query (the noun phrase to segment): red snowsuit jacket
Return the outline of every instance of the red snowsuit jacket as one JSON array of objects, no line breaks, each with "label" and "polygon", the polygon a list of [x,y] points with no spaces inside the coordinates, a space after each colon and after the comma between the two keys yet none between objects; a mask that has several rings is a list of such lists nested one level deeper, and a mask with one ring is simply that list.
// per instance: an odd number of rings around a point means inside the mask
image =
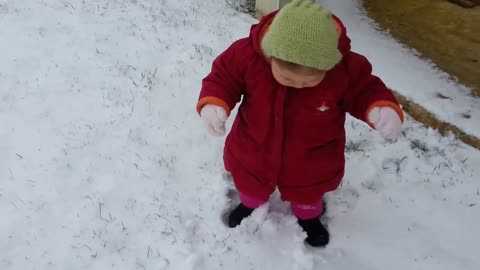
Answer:
[{"label": "red snowsuit jacket", "polygon": [[280,85],[273,77],[269,61],[263,54],[260,43],[276,13],[274,12],[264,17],[259,24],[253,25],[249,37],[236,41],[214,61],[211,72],[203,81],[197,108],[198,113],[205,104],[215,104],[223,107],[229,115],[236,104],[241,101],[233,126],[227,137],[224,150],[225,169],[231,173],[238,190],[252,197],[266,200],[273,191],[278,187],[283,200],[306,204],[315,203],[327,192],[334,190],[338,187],[344,175],[345,160],[344,151],[346,139],[344,126],[346,112],[363,121],[368,122],[366,118],[369,110],[375,106],[388,106],[396,110],[403,120],[403,113],[392,93],[379,78],[371,74],[372,66],[365,57],[350,50],[350,41],[346,34],[346,29],[338,18],[334,18],[339,35],[339,49],[343,55],[343,60],[327,73],[323,81],[317,87],[297,89]]}]

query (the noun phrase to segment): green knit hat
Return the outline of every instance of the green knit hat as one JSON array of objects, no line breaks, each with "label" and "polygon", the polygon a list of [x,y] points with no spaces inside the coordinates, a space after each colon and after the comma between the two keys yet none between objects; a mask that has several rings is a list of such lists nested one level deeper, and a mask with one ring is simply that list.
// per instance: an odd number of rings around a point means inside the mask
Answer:
[{"label": "green knit hat", "polygon": [[338,49],[338,36],[332,15],[329,11],[320,5],[307,0],[295,0],[281,9],[272,22],[270,28],[261,42],[264,53],[268,56],[301,65],[327,71],[333,68],[336,64],[340,62],[342,55]]}]

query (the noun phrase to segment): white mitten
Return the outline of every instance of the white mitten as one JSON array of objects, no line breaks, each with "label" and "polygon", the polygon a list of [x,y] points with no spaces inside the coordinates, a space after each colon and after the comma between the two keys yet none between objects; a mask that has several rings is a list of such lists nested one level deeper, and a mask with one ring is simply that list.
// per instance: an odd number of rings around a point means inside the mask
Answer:
[{"label": "white mitten", "polygon": [[391,139],[397,138],[400,135],[402,127],[402,122],[400,117],[397,112],[393,109],[389,107],[375,107],[368,113],[368,120],[372,123],[374,127],[384,138]]},{"label": "white mitten", "polygon": [[207,130],[211,135],[218,136],[222,136],[226,133],[225,124],[228,117],[225,109],[217,105],[207,104],[201,109],[200,114],[207,128]]}]

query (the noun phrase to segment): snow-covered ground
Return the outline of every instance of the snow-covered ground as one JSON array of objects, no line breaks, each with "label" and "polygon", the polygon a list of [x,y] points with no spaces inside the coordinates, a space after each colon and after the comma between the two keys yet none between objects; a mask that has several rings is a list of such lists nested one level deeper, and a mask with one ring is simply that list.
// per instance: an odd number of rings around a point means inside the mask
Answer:
[{"label": "snow-covered ground", "polygon": [[[326,249],[311,249],[303,244],[304,235],[286,205],[276,196],[237,229],[226,229],[220,216],[229,203],[228,192],[232,184],[223,173],[221,157],[223,140],[208,137],[194,109],[201,79],[209,70],[212,59],[234,40],[247,34],[253,19],[232,10],[221,0],[101,0],[93,1],[37,0],[0,0],[0,270],[53,269],[233,269],[333,269],[337,270],[366,269],[459,269],[472,270],[480,267],[478,255],[480,212],[480,152],[453,139],[443,137],[408,118],[403,137],[394,143],[386,142],[364,125],[349,119],[347,126],[349,136],[347,173],[341,189],[329,195],[327,222],[333,238]],[[411,75],[408,80],[398,77],[396,86],[405,90],[421,87],[423,78],[435,73],[419,62],[408,62],[411,66],[403,71]],[[388,78],[397,71],[390,64],[410,57],[405,50],[398,55],[394,50],[372,58],[377,71]],[[355,47],[372,42],[369,31],[363,36],[350,29]],[[357,14],[356,9],[336,10],[344,20],[347,13]],[[437,84],[447,90],[453,84],[438,80]]]},{"label": "snow-covered ground", "polygon": [[389,35],[378,30],[375,23],[365,15],[365,11],[361,8],[361,0],[318,0],[332,10],[346,24],[348,33],[352,41],[352,48],[368,57],[374,67],[374,72],[386,82],[388,86],[410,99],[420,104],[433,113],[440,119],[457,126],[469,134],[480,137],[480,99],[472,96],[469,89],[453,80],[448,74],[436,68],[433,64],[418,57],[418,53],[411,49],[407,48],[396,41]]}]

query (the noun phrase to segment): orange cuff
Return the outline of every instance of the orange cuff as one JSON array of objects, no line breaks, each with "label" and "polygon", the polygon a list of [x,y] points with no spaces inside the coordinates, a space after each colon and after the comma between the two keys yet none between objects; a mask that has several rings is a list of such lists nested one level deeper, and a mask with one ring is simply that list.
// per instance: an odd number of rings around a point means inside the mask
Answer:
[{"label": "orange cuff", "polygon": [[210,104],[222,107],[223,108],[224,108],[227,113],[227,116],[229,116],[231,112],[231,110],[226,102],[219,98],[210,96],[209,97],[205,97],[200,99],[197,104],[196,109],[198,114],[200,115],[201,110],[205,105]]},{"label": "orange cuff", "polygon": [[397,112],[400,118],[402,123],[404,122],[404,113],[403,111],[398,104],[390,101],[382,100],[381,101],[377,101],[370,105],[367,110],[365,119],[366,119],[368,124],[372,127],[373,127],[373,124],[368,120],[368,116],[371,110],[376,107],[387,107],[391,108]]}]

